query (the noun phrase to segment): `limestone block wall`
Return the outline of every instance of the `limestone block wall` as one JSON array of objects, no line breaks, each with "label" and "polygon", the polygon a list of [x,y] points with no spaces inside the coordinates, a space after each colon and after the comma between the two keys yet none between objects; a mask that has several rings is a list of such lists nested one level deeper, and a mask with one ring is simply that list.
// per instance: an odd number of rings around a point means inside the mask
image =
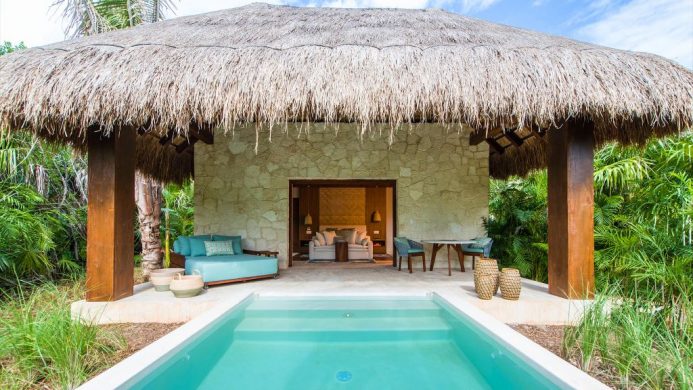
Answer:
[{"label": "limestone block wall", "polygon": [[[483,232],[481,218],[488,214],[488,145],[468,146],[468,131],[459,132],[437,125],[419,125],[398,131],[393,143],[389,146],[386,132],[358,139],[356,126],[348,125],[333,126],[311,125],[309,129],[289,126],[287,134],[275,129],[270,143],[266,130],[260,133],[257,151],[255,127],[236,128],[233,134],[216,131],[214,145],[196,143],[195,148],[195,228],[197,234],[213,233],[243,235],[244,248],[278,250],[282,267],[287,267],[289,252],[289,179],[395,179],[397,183],[397,234],[415,239],[448,238],[471,238]],[[436,261],[441,266],[446,262]]]}]

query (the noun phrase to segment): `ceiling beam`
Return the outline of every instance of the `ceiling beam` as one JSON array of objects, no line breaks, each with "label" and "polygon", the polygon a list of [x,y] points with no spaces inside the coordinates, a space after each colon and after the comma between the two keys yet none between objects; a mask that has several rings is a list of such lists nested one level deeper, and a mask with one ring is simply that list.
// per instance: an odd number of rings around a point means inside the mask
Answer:
[{"label": "ceiling beam", "polygon": [[494,151],[502,155],[505,149],[505,148],[498,143],[496,139],[492,138],[487,138],[486,141],[493,150],[494,148]]},{"label": "ceiling beam", "polygon": [[172,129],[168,131],[166,135],[162,136],[159,141],[160,144],[162,145],[166,145],[172,141],[176,134],[175,130]]},{"label": "ceiling beam", "polygon": [[192,122],[190,126],[190,134],[204,143],[209,145],[214,144],[214,135],[213,128],[209,127],[206,128],[198,125],[196,122]]},{"label": "ceiling beam", "polygon": [[482,129],[477,129],[470,134],[469,141],[469,145],[472,146],[478,145],[486,140],[486,131]]},{"label": "ceiling beam", "polygon": [[518,136],[515,132],[516,131],[509,131],[505,133],[504,134],[504,135],[511,143],[517,147],[519,147],[524,143],[523,139]]},{"label": "ceiling beam", "polygon": [[199,140],[195,137],[191,135],[189,138],[184,140],[184,141],[177,145],[175,145],[176,151],[177,153],[181,153],[193,145]]}]

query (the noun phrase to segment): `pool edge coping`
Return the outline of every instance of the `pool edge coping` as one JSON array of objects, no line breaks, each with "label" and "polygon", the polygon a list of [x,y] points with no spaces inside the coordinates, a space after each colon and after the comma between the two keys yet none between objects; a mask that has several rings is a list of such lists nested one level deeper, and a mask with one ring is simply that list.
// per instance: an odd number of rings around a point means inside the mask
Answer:
[{"label": "pool edge coping", "polygon": [[162,359],[182,348],[191,337],[221,319],[224,314],[256,296],[255,292],[241,294],[226,302],[221,303],[206,311],[181,326],[114,365],[78,387],[77,390],[98,390],[120,388],[126,385],[138,376],[143,374],[147,368],[156,368]]},{"label": "pool edge coping", "polygon": [[457,312],[478,325],[484,331],[506,344],[506,346],[522,358],[535,369],[557,379],[567,386],[574,389],[610,389],[608,386],[588,374],[510,327],[479,308],[466,301],[453,296],[449,296],[446,292],[434,291],[431,294],[435,300],[441,300]]}]

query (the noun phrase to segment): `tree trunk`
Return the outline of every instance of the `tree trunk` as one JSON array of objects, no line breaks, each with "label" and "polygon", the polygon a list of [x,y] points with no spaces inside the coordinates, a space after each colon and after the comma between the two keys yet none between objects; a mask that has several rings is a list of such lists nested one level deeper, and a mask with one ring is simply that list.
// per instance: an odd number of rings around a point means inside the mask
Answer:
[{"label": "tree trunk", "polygon": [[137,205],[139,226],[141,237],[142,253],[141,266],[145,280],[147,280],[151,270],[162,268],[162,263],[163,255],[161,246],[160,231],[161,206],[162,198],[162,184],[155,179],[143,175],[138,172],[136,176],[135,187],[135,200]]}]

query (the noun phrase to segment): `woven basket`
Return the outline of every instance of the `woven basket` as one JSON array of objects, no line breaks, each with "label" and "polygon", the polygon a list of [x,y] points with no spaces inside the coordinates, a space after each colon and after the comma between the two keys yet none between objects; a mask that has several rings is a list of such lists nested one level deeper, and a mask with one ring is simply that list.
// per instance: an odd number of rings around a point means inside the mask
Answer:
[{"label": "woven basket", "polygon": [[486,300],[490,300],[495,294],[497,290],[498,278],[498,273],[489,272],[479,274],[476,280],[475,284],[478,295],[480,299]]},{"label": "woven basket", "polygon": [[500,274],[499,279],[501,294],[504,299],[513,300],[518,300],[520,295],[521,287],[521,277],[518,269],[511,268],[504,268]]},{"label": "woven basket", "polygon": [[[476,263],[476,266],[474,272],[474,277],[475,289],[478,294],[477,284],[478,286],[478,279],[479,275],[486,273],[495,273],[497,277],[499,272],[498,268],[498,264],[496,259],[484,258],[479,258]],[[498,280],[496,276],[496,281],[495,285],[494,294],[498,291]]]}]

